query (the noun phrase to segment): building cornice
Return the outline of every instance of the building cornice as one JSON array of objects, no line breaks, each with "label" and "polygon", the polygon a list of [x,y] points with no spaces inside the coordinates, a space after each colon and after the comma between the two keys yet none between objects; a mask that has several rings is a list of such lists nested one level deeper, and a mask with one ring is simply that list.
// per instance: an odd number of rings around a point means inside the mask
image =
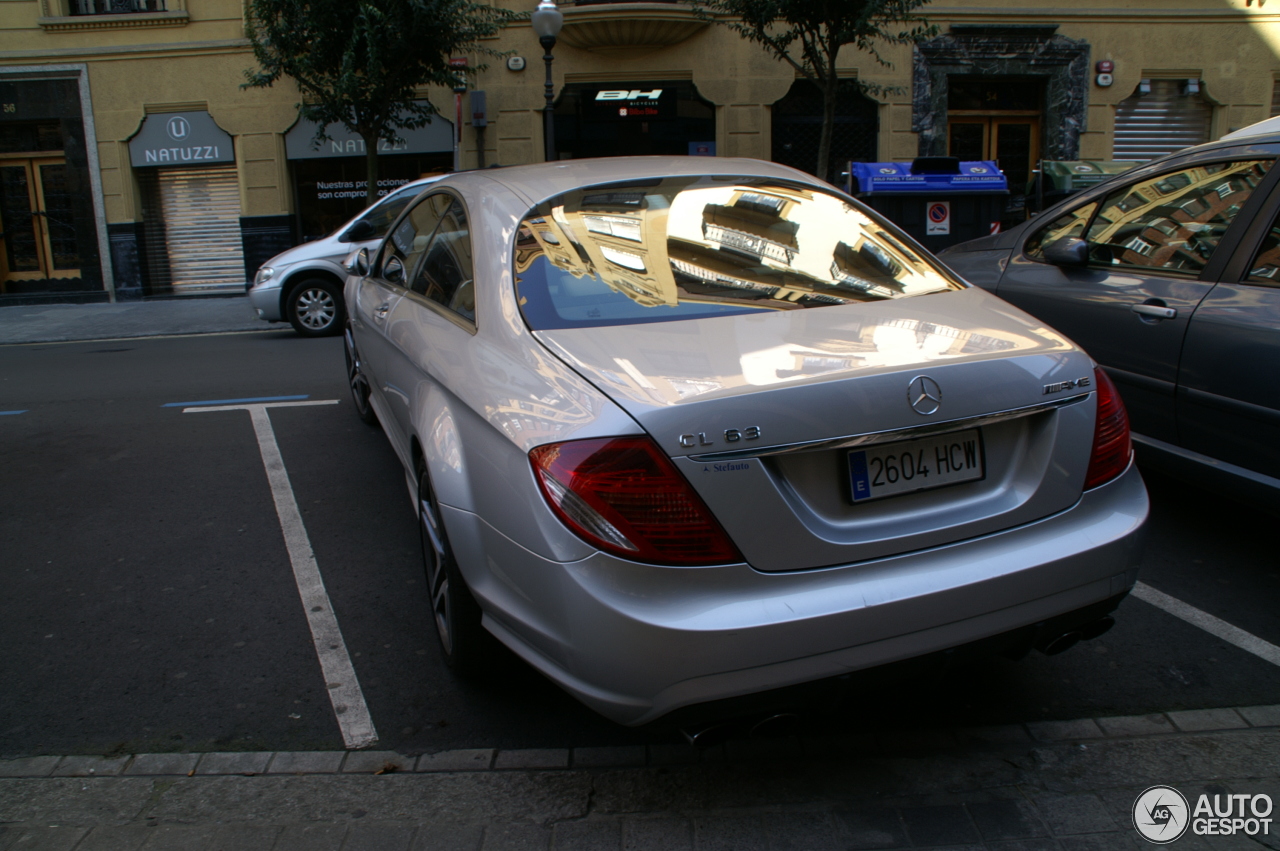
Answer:
[{"label": "building cornice", "polygon": [[957,20],[977,22],[1010,23],[1020,22],[1033,23],[1068,21],[1072,22],[1135,23],[1150,25],[1154,23],[1280,23],[1280,12],[1260,11],[1254,8],[1193,9],[1141,8],[1038,7],[1016,10],[1008,7],[952,6],[934,5],[928,11],[927,17],[934,22]]},{"label": "building cornice", "polygon": [[2,64],[48,60],[67,61],[73,59],[82,61],[130,59],[141,56],[152,58],[202,54],[250,52],[250,41],[245,38],[212,41],[114,46],[88,46],[40,50],[4,51],[0,60]]},{"label": "building cornice", "polygon": [[71,32],[91,30],[139,28],[174,27],[184,26],[190,21],[187,11],[167,11],[161,12],[97,15],[41,17],[36,21],[45,32]]}]

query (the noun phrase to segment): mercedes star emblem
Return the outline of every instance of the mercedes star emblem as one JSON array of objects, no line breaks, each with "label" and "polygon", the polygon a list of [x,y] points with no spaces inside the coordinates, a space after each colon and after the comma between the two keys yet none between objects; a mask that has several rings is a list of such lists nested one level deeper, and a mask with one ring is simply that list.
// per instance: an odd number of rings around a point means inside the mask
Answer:
[{"label": "mercedes star emblem", "polygon": [[928,376],[917,376],[910,382],[908,390],[908,401],[912,408],[921,415],[930,415],[935,413],[940,409],[942,396],[941,390],[937,382]]}]

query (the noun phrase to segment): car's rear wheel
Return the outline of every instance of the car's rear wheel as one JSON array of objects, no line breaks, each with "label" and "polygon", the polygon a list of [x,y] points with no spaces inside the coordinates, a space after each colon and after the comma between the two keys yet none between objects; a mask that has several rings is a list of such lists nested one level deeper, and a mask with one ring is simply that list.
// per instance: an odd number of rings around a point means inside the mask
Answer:
[{"label": "car's rear wheel", "polygon": [[462,577],[451,549],[426,468],[420,468],[418,478],[418,504],[419,526],[429,603],[445,664],[459,674],[470,675],[483,669],[489,656],[493,641],[481,624],[481,610]]},{"label": "car's rear wheel", "polygon": [[344,349],[349,387],[356,412],[360,419],[368,425],[375,426],[379,423],[377,416],[370,402],[371,389],[368,379],[363,370],[363,365],[358,350],[355,345],[353,331],[350,323],[347,323],[344,332]]},{"label": "car's rear wheel", "polygon": [[341,292],[337,284],[325,280],[313,278],[302,281],[289,292],[286,301],[286,315],[294,328],[301,336],[314,337],[333,335],[342,330],[344,319]]}]

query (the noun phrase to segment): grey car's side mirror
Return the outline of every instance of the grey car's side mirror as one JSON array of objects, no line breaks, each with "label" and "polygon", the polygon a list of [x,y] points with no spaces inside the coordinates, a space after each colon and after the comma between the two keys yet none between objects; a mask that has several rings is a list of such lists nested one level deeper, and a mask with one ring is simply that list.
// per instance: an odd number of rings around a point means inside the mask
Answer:
[{"label": "grey car's side mirror", "polygon": [[1087,241],[1074,237],[1068,237],[1056,241],[1044,247],[1044,259],[1050,264],[1066,267],[1087,265],[1089,257],[1089,247]]},{"label": "grey car's side mirror", "polygon": [[347,268],[348,272],[362,277],[367,275],[369,271],[369,253],[367,248],[363,248],[356,252],[349,262]]},{"label": "grey car's side mirror", "polygon": [[342,237],[340,241],[349,242],[357,242],[371,239],[376,236],[376,230],[373,224],[366,220],[362,219],[353,224]]},{"label": "grey car's side mirror", "polygon": [[383,278],[390,283],[394,284],[398,284],[402,283],[405,277],[405,272],[403,263],[399,257],[392,256],[384,262],[383,271]]}]

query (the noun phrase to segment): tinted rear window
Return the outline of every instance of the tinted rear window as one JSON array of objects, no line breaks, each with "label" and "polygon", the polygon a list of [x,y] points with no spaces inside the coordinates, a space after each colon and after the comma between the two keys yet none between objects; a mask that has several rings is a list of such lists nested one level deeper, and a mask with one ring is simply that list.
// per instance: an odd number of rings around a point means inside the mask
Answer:
[{"label": "tinted rear window", "polygon": [[515,258],[517,296],[526,320],[534,330],[643,323],[770,310],[800,309],[905,297],[964,287],[904,244],[902,237],[863,209],[840,197],[810,187],[753,178],[680,178],[581,188],[541,204],[524,219],[516,236]]}]

